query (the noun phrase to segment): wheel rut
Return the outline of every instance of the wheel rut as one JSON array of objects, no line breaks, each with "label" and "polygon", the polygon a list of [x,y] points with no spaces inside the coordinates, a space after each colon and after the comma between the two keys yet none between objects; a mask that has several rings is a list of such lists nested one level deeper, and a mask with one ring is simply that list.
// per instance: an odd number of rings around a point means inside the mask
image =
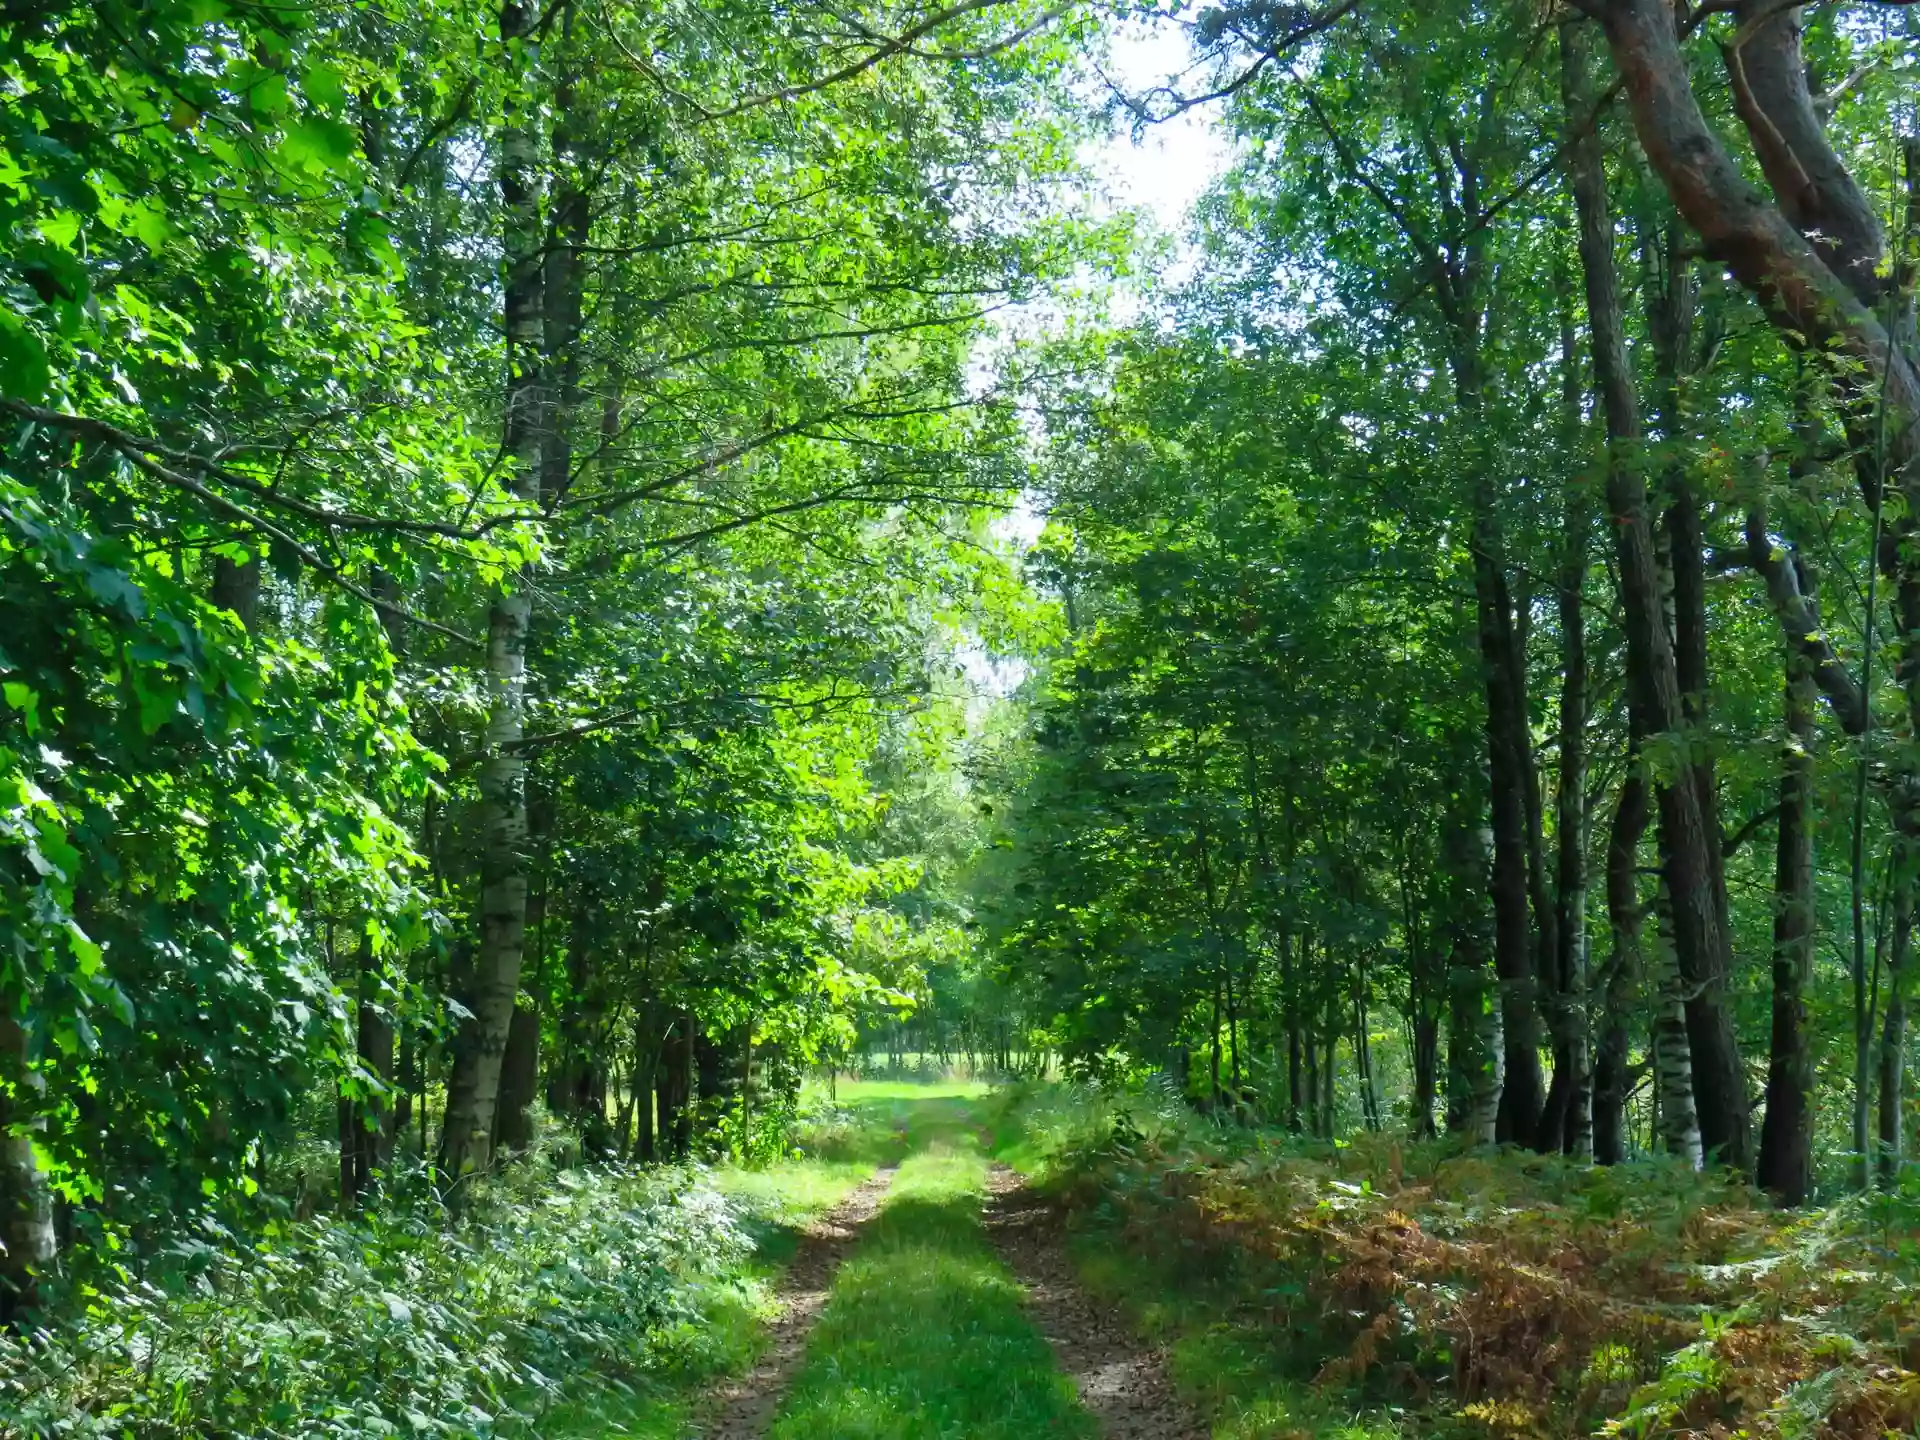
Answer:
[{"label": "wheel rut", "polygon": [[806,1227],[793,1259],[775,1288],[776,1313],[769,1325],[769,1342],[757,1362],[744,1374],[715,1387],[701,1408],[695,1433],[703,1440],[759,1440],[770,1428],[780,1402],[804,1361],[807,1338],[823,1307],[835,1274],[867,1222],[874,1217],[893,1181],[897,1167],[883,1167],[832,1210]]},{"label": "wheel rut", "polygon": [[1026,1290],[1029,1315],[1053,1348],[1059,1367],[1072,1378],[1082,1406],[1094,1416],[1107,1440],[1206,1440],[1212,1428],[1181,1401],[1174,1389],[1163,1353],[1140,1342],[1113,1308],[1094,1301],[1078,1283],[1066,1251],[1060,1217],[1007,1168],[996,1164],[989,1177],[985,1227],[995,1249]]}]

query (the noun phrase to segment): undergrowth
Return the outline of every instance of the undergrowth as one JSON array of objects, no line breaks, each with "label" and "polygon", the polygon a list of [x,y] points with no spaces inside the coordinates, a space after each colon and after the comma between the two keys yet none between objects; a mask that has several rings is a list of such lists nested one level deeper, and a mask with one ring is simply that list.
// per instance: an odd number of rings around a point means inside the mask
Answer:
[{"label": "undergrowth", "polygon": [[689,1395],[711,1376],[745,1367],[758,1347],[766,1283],[791,1255],[800,1225],[837,1202],[874,1168],[859,1128],[832,1114],[805,1118],[789,1137],[803,1147],[776,1167],[562,1167],[539,1154],[486,1181],[453,1224],[423,1183],[402,1178],[363,1215],[287,1217],[246,1228],[211,1213],[187,1219],[163,1242],[124,1248],[120,1262],[75,1279],[40,1330],[0,1339],[0,1437],[165,1437],[680,1436]]},{"label": "undergrowth", "polygon": [[208,1217],[169,1242],[141,1279],[125,1268],[86,1285],[72,1314],[21,1339],[0,1339],[0,1433],[33,1436],[308,1436],[529,1435],[582,1377],[615,1389],[640,1383],[697,1316],[712,1281],[740,1262],[746,1244],[732,1208],[697,1172],[606,1169],[544,1172],[529,1167],[477,1193],[467,1222],[453,1228],[424,1205],[379,1209],[351,1220],[322,1217],[272,1226],[258,1237],[241,1237]]},{"label": "undergrowth", "polygon": [[1011,1101],[1012,1159],[1039,1176],[1100,1245],[1088,1247],[1087,1277],[1164,1333],[1179,1377],[1216,1406],[1224,1435],[1308,1435],[1752,1437],[1756,1440],[1849,1440],[1914,1433],[1920,1407],[1920,1192],[1856,1199],[1819,1211],[1783,1215],[1742,1185],[1654,1162],[1602,1169],[1518,1152],[1467,1153],[1443,1141],[1415,1145],[1380,1134],[1338,1146],[1198,1117],[1170,1096],[1106,1096],[1051,1086],[1025,1091]]}]

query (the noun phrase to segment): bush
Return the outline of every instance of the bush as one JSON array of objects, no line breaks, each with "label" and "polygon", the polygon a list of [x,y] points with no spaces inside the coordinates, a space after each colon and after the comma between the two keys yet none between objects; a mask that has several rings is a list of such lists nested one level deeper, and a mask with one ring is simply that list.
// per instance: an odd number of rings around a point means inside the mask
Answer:
[{"label": "bush", "polygon": [[397,1200],[363,1217],[282,1222],[258,1240],[241,1237],[210,1217],[197,1220],[136,1276],[130,1268],[78,1289],[65,1319],[22,1338],[0,1339],[0,1434],[40,1437],[520,1436],[538,1434],[541,1415],[583,1384],[629,1386],[660,1361],[661,1342],[679,1325],[698,1319],[701,1295],[744,1257],[746,1243],[731,1207],[698,1171],[601,1168],[557,1172],[529,1163],[479,1189],[458,1228],[429,1204]]}]

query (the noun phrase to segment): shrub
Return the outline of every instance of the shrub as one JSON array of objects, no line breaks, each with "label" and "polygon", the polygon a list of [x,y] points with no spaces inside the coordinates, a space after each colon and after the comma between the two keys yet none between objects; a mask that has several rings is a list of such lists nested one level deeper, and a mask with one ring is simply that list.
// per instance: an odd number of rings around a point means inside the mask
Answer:
[{"label": "shrub", "polygon": [[603,1168],[563,1171],[527,1164],[479,1189],[458,1228],[428,1204],[398,1200],[354,1220],[323,1217],[280,1223],[259,1238],[243,1238],[209,1216],[194,1221],[137,1275],[129,1265],[101,1282],[78,1286],[65,1318],[23,1338],[0,1339],[0,1434],[40,1437],[230,1437],[516,1436],[537,1434],[541,1415],[581,1384],[631,1385],[659,1360],[659,1342],[678,1324],[698,1318],[701,1295],[744,1256],[745,1242],[731,1207],[698,1171]]}]

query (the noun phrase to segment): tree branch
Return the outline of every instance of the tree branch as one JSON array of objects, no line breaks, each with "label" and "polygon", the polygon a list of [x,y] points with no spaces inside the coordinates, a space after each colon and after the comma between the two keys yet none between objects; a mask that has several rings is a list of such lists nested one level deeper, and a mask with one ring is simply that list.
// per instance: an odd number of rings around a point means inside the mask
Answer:
[{"label": "tree branch", "polygon": [[[384,600],[349,577],[287,531],[215,491],[193,477],[167,467],[138,448],[119,444],[84,425],[64,427],[95,434],[137,469],[168,486],[188,493],[212,508],[283,545],[309,568],[339,589],[360,600],[382,615],[430,630],[468,646],[481,647],[482,640],[419,615]],[[0,407],[20,413],[39,408],[0,398]],[[124,434],[101,422],[89,422],[91,426],[116,434]],[[58,419],[79,419],[54,412],[45,412]]]}]

